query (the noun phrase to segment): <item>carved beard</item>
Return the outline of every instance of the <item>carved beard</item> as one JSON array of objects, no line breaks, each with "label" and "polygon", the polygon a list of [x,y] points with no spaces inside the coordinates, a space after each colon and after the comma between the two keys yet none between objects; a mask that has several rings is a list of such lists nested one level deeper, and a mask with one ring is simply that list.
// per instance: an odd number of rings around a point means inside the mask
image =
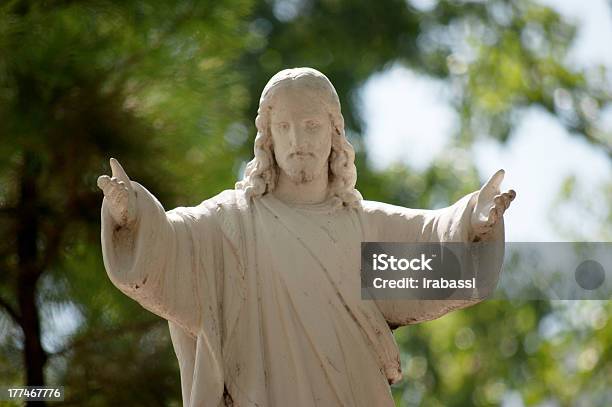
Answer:
[{"label": "carved beard", "polygon": [[287,168],[289,169],[284,170],[289,177],[292,182],[296,184],[301,184],[313,181],[315,178],[322,171],[315,171],[304,169]]},{"label": "carved beard", "polygon": [[284,168],[276,167],[283,171],[287,175],[291,182],[297,185],[307,183],[312,181],[319,176],[326,170],[328,166],[324,165],[318,168],[313,168],[313,165],[310,163],[299,163],[297,160],[292,163],[286,163],[282,167]]}]

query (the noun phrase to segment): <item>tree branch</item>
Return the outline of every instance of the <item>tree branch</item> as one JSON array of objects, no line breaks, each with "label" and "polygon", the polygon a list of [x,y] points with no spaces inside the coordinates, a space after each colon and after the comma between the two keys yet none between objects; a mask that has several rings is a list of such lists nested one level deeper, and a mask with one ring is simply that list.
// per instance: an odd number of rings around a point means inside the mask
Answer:
[{"label": "tree branch", "polygon": [[8,315],[10,315],[13,320],[21,327],[21,318],[16,309],[12,307],[10,303],[2,298],[0,298],[0,307],[2,307]]},{"label": "tree branch", "polygon": [[51,230],[45,230],[44,232],[46,239],[46,246],[42,258],[39,263],[38,268],[43,272],[50,266],[52,262],[56,259],[59,252],[59,247],[65,230],[65,226],[67,221],[61,217]]},{"label": "tree branch", "polygon": [[17,213],[17,209],[14,207],[0,207],[0,215],[7,216],[13,216]]}]

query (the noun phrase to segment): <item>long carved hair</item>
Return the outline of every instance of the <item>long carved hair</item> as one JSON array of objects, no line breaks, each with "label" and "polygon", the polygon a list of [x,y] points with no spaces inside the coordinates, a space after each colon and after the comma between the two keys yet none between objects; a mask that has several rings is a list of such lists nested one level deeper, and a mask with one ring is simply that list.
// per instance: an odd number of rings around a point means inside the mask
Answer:
[{"label": "long carved hair", "polygon": [[259,197],[275,189],[279,173],[279,168],[275,159],[270,128],[270,115],[273,97],[276,91],[282,86],[294,81],[300,81],[305,87],[318,92],[329,113],[332,126],[332,145],[329,160],[329,177],[328,196],[333,198],[337,206],[357,207],[362,199],[361,193],[355,189],[357,173],[354,161],[355,157],[354,149],[345,136],[344,121],[338,96],[336,91],[329,79],[323,73],[311,68],[294,68],[280,71],[272,77],[263,90],[260,100],[257,116],[255,122],[257,130],[254,146],[254,158],[247,164],[243,179],[235,184],[235,188],[245,191],[247,198]]}]

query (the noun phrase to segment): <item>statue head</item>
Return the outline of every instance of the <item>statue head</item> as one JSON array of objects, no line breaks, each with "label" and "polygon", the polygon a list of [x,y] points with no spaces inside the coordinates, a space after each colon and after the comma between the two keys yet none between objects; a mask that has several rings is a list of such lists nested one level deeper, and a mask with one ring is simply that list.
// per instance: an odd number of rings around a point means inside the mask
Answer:
[{"label": "statue head", "polygon": [[328,177],[328,196],[333,198],[339,205],[356,206],[362,198],[355,186],[357,176],[354,161],[355,156],[353,148],[345,136],[344,121],[337,92],[327,77],[317,70],[310,68],[294,68],[280,71],[272,77],[264,88],[260,99],[257,117],[255,121],[257,132],[254,148],[255,158],[248,163],[243,179],[235,187],[244,191],[249,198],[261,196],[274,190],[281,170],[296,184],[308,182],[325,172]]}]

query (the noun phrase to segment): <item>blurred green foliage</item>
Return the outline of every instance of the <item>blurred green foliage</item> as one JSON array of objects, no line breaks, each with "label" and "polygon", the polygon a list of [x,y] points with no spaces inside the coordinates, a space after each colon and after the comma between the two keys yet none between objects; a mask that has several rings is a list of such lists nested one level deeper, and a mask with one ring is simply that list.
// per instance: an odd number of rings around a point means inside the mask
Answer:
[{"label": "blurred green foliage", "polygon": [[[119,292],[109,282],[102,265],[99,241],[99,210],[102,197],[95,184],[98,174],[109,173],[108,156],[118,157],[132,178],[147,186],[167,208],[189,206],[233,186],[245,161],[252,156],[253,122],[261,89],[272,74],[289,66],[311,66],[327,73],[339,92],[349,135],[356,147],[360,189],[366,198],[414,207],[440,207],[479,187],[479,179],[466,150],[475,139],[488,136],[505,142],[523,110],[536,105],[557,116],[565,127],[612,156],[610,138],[597,127],[597,114],[610,99],[610,85],[601,71],[582,72],[564,62],[576,30],[556,13],[529,0],[484,2],[440,0],[427,10],[414,8],[405,0],[348,0],[90,1],[5,1],[0,3],[0,253],[0,384],[23,384],[36,367],[23,362],[29,341],[42,342],[45,377],[48,383],[66,385],[66,405],[180,405],[179,375],[165,324]],[[612,405],[610,302],[489,302],[430,322],[396,331],[407,379],[392,389],[399,405],[495,405],[519,396],[527,405]],[[362,123],[357,95],[360,86],[372,75],[398,62],[417,72],[449,81],[453,90],[453,104],[462,118],[451,150],[422,172],[398,164],[382,172],[371,170],[361,139]]]}]

